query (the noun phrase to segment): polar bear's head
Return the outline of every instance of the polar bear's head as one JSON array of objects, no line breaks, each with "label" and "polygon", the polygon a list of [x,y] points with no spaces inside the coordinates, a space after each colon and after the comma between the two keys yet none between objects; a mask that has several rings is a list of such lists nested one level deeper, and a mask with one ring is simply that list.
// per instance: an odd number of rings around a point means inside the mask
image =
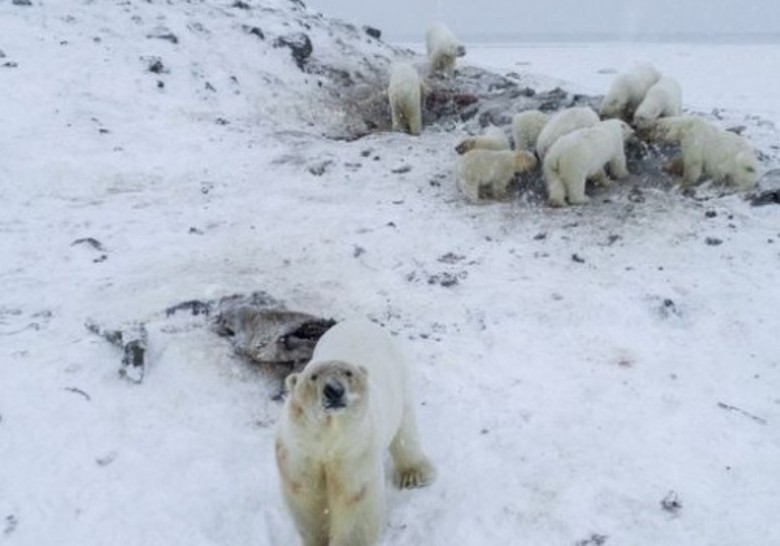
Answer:
[{"label": "polar bear's head", "polygon": [[288,405],[294,418],[306,418],[311,421],[318,421],[326,416],[362,414],[361,408],[366,406],[368,399],[368,371],[362,366],[358,366],[342,361],[311,361],[301,372],[289,375],[285,383],[289,394]]},{"label": "polar bear's head", "polygon": [[630,125],[622,120],[616,119],[612,119],[601,122],[601,126],[608,128],[611,133],[620,135],[620,138],[625,142],[634,136],[635,132]]},{"label": "polar bear's head", "polygon": [[617,118],[621,119],[627,116],[627,112],[626,111],[628,106],[627,101],[622,95],[610,92],[604,98],[599,110],[599,114],[602,119],[613,119]]}]

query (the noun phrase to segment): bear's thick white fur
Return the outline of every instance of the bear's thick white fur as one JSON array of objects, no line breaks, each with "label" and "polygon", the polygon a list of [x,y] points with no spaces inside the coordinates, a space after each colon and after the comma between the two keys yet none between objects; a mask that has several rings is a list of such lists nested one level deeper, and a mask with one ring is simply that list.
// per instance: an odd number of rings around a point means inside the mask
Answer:
[{"label": "bear's thick white fur", "polygon": [[456,152],[461,155],[471,150],[477,149],[494,150],[507,150],[511,149],[509,141],[503,130],[495,126],[491,126],[481,135],[469,137],[460,142],[455,148]]},{"label": "bear's thick white fur", "polygon": [[533,169],[537,163],[535,156],[531,153],[526,151],[498,150],[484,150],[476,149],[468,152],[458,158],[458,185],[466,197],[473,202],[479,202],[481,190],[495,199],[504,199],[507,195],[508,187],[516,173]]},{"label": "bear's thick white fur", "polygon": [[597,113],[592,109],[588,107],[575,107],[560,111],[553,115],[545,125],[541,131],[537,140],[536,146],[536,150],[540,158],[543,158],[552,145],[561,137],[575,130],[596,125],[600,120]]},{"label": "bear's thick white fur", "polygon": [[416,69],[410,63],[395,63],[392,67],[388,89],[388,96],[391,113],[393,130],[405,132],[414,135],[420,135],[422,128],[422,91],[423,85]]},{"label": "bear's thick white fur", "polygon": [[288,394],[277,429],[276,458],[284,498],[305,546],[372,546],[378,543],[385,518],[385,482],[383,457],[389,448],[395,469],[395,483],[404,488],[426,485],[433,477],[433,467],[421,450],[405,359],[391,337],[377,325],[363,320],[353,320],[340,323],[328,330],[316,345],[312,359],[300,373],[290,375],[286,382]]},{"label": "bear's thick white fur", "polygon": [[434,73],[440,73],[448,76],[452,76],[455,70],[456,58],[465,54],[465,49],[460,45],[456,36],[447,26],[442,23],[433,23],[426,32],[426,49],[431,71]]},{"label": "bear's thick white fur", "polygon": [[514,115],[512,121],[512,131],[516,150],[534,150],[539,136],[542,130],[550,119],[549,115],[539,110],[527,110]]},{"label": "bear's thick white fur", "polygon": [[758,178],[759,164],[755,153],[748,141],[743,137],[715,126],[703,119],[689,116],[661,118],[656,122],[654,133],[657,138],[669,142],[680,143],[683,167],[683,184],[687,186],[695,184],[704,175],[718,181],[730,183],[740,190],[746,190],[755,186]]},{"label": "bear's thick white fur", "polygon": [[628,176],[624,146],[625,141],[634,133],[631,127],[621,120],[606,120],[595,126],[577,130],[558,139],[549,150],[544,160],[543,170],[548,189],[549,203],[554,206],[564,206],[567,202],[572,205],[588,203],[589,199],[585,194],[585,187],[587,178],[595,178],[603,184],[611,183],[604,170],[604,166],[608,164],[611,174],[617,178]]},{"label": "bear's thick white fur", "polygon": [[634,122],[637,127],[644,128],[649,127],[650,123],[661,117],[673,117],[680,116],[682,105],[682,91],[678,82],[673,78],[667,76],[663,76],[654,84],[648,90],[645,97],[636,110],[634,117]]},{"label": "bear's thick white fur", "polygon": [[632,120],[636,109],[644,99],[650,87],[661,78],[661,74],[651,63],[640,63],[615,78],[604,98],[599,112],[602,118],[618,118],[628,121]]}]

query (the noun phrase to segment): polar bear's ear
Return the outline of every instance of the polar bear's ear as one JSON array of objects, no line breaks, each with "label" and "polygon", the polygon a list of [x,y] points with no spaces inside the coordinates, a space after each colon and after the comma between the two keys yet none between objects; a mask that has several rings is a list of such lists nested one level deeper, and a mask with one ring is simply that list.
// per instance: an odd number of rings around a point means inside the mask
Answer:
[{"label": "polar bear's ear", "polygon": [[285,386],[288,393],[292,392],[298,381],[299,375],[298,373],[290,373],[285,380]]}]

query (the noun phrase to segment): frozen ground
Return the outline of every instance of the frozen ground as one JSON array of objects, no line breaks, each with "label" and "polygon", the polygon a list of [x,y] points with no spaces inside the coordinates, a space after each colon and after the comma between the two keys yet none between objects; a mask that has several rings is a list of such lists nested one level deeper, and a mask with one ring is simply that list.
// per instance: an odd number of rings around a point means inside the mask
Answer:
[{"label": "frozen ground", "polygon": [[[780,374],[779,327],[780,207],[751,207],[738,196],[688,198],[675,190],[645,189],[640,197],[619,188],[585,207],[557,210],[514,203],[468,206],[454,188],[454,145],[463,134],[430,127],[420,139],[382,132],[351,143],[322,139],[320,125],[339,119],[312,98],[317,81],[303,76],[288,57],[254,45],[239,32],[246,16],[271,35],[285,27],[282,16],[296,4],[277,0],[281,22],[268,23],[268,13],[221,11],[213,3],[179,4],[60,2],[26,8],[0,3],[0,279],[0,541],[10,545],[294,545],[297,540],[278,493],[272,438],[279,405],[269,398],[276,385],[230,352],[229,345],[196,319],[165,319],[161,310],[180,301],[263,289],[303,311],[325,316],[375,318],[397,333],[416,369],[420,426],[440,476],[432,488],[392,493],[384,546],[518,545],[744,545],[780,543]],[[742,124],[771,169],[778,162],[777,46],[570,46],[470,49],[464,61],[516,73],[541,86],[560,82],[573,91],[603,92],[612,75],[600,73],[645,58],[679,78],[690,110],[725,109],[724,124]],[[142,386],[119,381],[117,350],[84,329],[87,317],[110,324],[149,320],[151,366]],[[157,55],[171,68],[169,74],[148,74],[145,57]],[[145,36],[162,24],[181,38],[178,44]],[[387,54],[389,49],[355,40],[356,49]],[[103,251],[72,242],[87,236],[101,241]],[[671,490],[677,493],[682,508],[660,506]]]}]

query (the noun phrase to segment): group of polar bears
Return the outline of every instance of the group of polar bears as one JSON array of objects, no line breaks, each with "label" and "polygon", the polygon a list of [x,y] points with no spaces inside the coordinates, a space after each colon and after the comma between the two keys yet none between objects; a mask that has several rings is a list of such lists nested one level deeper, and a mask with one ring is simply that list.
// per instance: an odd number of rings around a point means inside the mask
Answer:
[{"label": "group of polar bears", "polygon": [[[403,488],[422,487],[434,479],[435,469],[423,452],[415,420],[409,375],[404,358],[393,339],[381,328],[367,321],[345,321],[328,330],[316,346],[311,360],[300,373],[293,373],[286,379],[287,398],[278,424],[275,451],[282,493],[304,546],[374,546],[379,542],[385,515],[384,454],[389,451],[394,467],[396,485]],[[663,140],[678,142],[681,146],[685,180],[693,184],[703,173],[714,178],[729,179],[742,190],[756,184],[757,160],[748,143],[738,135],[721,130],[698,118],[680,116],[681,96],[679,85],[649,65],[640,65],[617,77],[605,97],[599,114],[587,107],[570,108],[551,115],[536,111],[524,111],[513,117],[514,151],[502,130],[495,127],[478,136],[466,138],[455,148],[460,155],[458,174],[461,190],[475,202],[488,192],[492,198],[503,198],[514,174],[535,168],[540,158],[551,205],[586,203],[585,180],[610,184],[609,174],[618,178],[627,176],[624,142],[638,132]],[[421,82],[413,66],[398,64],[393,70],[389,88],[394,127],[418,135],[421,129],[420,102]],[[451,32],[442,25],[436,25],[428,32],[427,41],[431,70],[450,74],[463,50]]]},{"label": "group of polar bears", "polygon": [[682,182],[686,187],[695,184],[703,176],[731,184],[738,190],[748,190],[757,183],[759,166],[755,152],[745,138],[715,126],[701,118],[682,115],[682,89],[675,79],[663,75],[650,63],[642,63],[617,76],[605,96],[598,113],[589,107],[572,107],[550,115],[537,110],[522,111],[512,118],[512,128],[515,150],[511,150],[508,139],[501,128],[490,127],[483,135],[468,137],[455,147],[459,155],[457,173],[459,188],[470,201],[477,201],[489,197],[499,200],[507,195],[507,189],[515,174],[532,170],[541,162],[550,205],[557,206],[584,204],[590,200],[584,192],[588,180],[604,185],[612,184],[612,178],[623,178],[629,175],[626,165],[625,144],[629,139],[641,136],[650,141],[679,143],[682,163]]},{"label": "group of polar bears", "polygon": [[[504,199],[516,174],[534,170],[540,165],[546,183],[549,203],[554,206],[582,204],[589,200],[585,192],[586,180],[609,186],[614,178],[623,178],[629,175],[626,165],[625,144],[629,139],[641,137],[652,142],[670,142],[680,145],[683,186],[691,186],[705,176],[719,182],[731,183],[737,190],[751,189],[758,180],[759,164],[755,153],[746,138],[720,128],[701,118],[682,115],[682,93],[680,85],[674,78],[663,75],[650,63],[640,63],[614,78],[598,111],[585,107],[569,108],[551,115],[537,110],[528,110],[516,114],[512,121],[513,151],[508,137],[500,127],[490,127],[481,135],[469,137],[458,144],[457,180],[460,190],[471,201],[476,202],[486,198]],[[388,94],[393,130],[418,135],[422,132],[422,103],[425,85],[416,68],[408,63],[400,62],[393,65],[388,86]],[[431,26],[426,35],[426,48],[431,72],[446,77],[453,75],[457,58],[465,53],[453,32],[440,22]]]}]

